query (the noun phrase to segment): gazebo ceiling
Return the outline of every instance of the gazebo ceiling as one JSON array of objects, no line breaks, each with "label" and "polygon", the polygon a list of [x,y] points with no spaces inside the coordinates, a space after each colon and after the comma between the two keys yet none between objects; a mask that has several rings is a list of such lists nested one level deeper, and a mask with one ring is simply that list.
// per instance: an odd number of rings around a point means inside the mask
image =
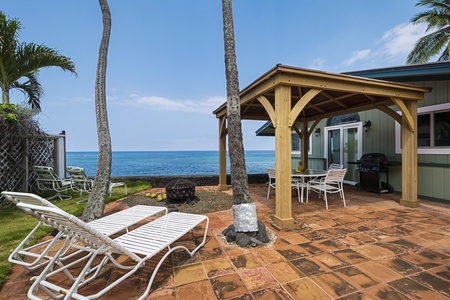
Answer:
[{"label": "gazebo ceiling", "polygon": [[[383,108],[394,105],[393,98],[408,100],[423,100],[423,94],[431,89],[411,85],[334,73],[330,73],[281,65],[277,65],[264,74],[240,92],[241,106],[241,118],[252,120],[271,120],[260,99],[274,107],[275,103],[275,88],[281,85],[290,86],[291,94],[291,110],[304,96],[304,107],[295,121],[301,121],[305,119],[308,121],[377,108]],[[226,103],[213,112],[218,118],[226,114]]]}]

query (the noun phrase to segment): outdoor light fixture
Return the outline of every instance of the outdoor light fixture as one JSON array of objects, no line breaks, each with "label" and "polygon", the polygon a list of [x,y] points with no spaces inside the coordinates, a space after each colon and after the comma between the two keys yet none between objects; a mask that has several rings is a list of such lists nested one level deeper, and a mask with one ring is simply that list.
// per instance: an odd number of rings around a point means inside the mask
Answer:
[{"label": "outdoor light fixture", "polygon": [[316,128],[314,132],[316,137],[320,134],[321,130],[322,129],[318,128],[317,129]]},{"label": "outdoor light fixture", "polygon": [[367,132],[369,128],[370,128],[372,124],[370,120],[366,121],[365,122],[363,126],[363,127],[365,131],[366,132]]}]

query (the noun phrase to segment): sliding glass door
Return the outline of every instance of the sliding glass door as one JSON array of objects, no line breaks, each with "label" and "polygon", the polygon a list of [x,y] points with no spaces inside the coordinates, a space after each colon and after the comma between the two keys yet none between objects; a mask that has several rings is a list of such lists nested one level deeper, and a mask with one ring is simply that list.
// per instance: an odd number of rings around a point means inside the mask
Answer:
[{"label": "sliding glass door", "polygon": [[354,123],[328,127],[324,127],[325,133],[325,153],[327,160],[327,167],[332,163],[342,164],[348,170],[345,178],[347,183],[355,183],[359,181],[359,175],[357,169],[357,165],[351,163],[356,161],[362,156],[362,122]]}]

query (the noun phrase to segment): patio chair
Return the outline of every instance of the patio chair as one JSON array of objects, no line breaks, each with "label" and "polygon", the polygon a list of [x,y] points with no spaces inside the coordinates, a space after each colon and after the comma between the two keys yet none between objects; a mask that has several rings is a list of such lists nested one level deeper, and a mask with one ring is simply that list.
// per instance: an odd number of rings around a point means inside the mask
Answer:
[{"label": "patio chair", "polygon": [[[83,192],[90,193],[92,192],[94,181],[87,176],[83,168],[76,166],[69,166],[65,169],[69,174],[73,183],[73,189],[80,192],[80,197]],[[112,196],[115,187],[124,186],[125,195],[127,195],[127,185],[123,182],[111,182],[108,189],[110,197]],[[88,200],[84,199],[77,202],[78,203]]]},{"label": "patio chair", "polygon": [[[269,178],[268,187],[267,199],[269,199],[270,193],[271,188],[275,189],[276,188],[275,177],[276,176],[275,169],[273,168],[266,168],[268,175]],[[299,202],[300,200],[300,189],[302,185],[302,184],[300,181],[291,179],[291,188],[293,189],[297,189],[298,196]]]},{"label": "patio chair", "polygon": [[343,169],[343,165],[341,164],[333,163],[329,166],[328,170],[335,169]]},{"label": "patio chair", "polygon": [[309,196],[311,190],[312,191],[319,193],[319,200],[323,195],[326,205],[326,209],[328,209],[328,202],[327,193],[338,193],[343,201],[344,207],[346,207],[345,197],[344,193],[343,184],[344,177],[348,169],[330,169],[325,177],[319,180],[312,180],[307,183],[307,196],[306,200],[307,204]]},{"label": "patio chair", "polygon": [[92,191],[93,185],[93,180],[88,178],[86,174],[85,173],[84,169],[76,166],[67,166],[66,170],[70,176],[70,178],[73,184],[73,189],[80,192],[81,197],[83,192],[89,193]]},{"label": "patio chair", "polygon": [[69,195],[61,195],[62,192],[66,192],[73,189],[72,180],[63,179],[58,176],[54,171],[52,167],[42,166],[34,166],[34,170],[37,176],[36,183],[37,181],[37,186],[40,190],[45,191],[55,191],[57,194],[47,199],[49,200],[53,199],[57,197],[61,200],[69,200],[73,197]]},{"label": "patio chair", "polygon": [[[139,299],[144,299],[148,296],[152,284],[159,269],[167,257],[176,250],[182,249],[192,256],[205,244],[209,225],[209,220],[207,216],[186,213],[172,212],[116,238],[112,239],[76,217],[58,209],[50,207],[38,206],[26,203],[17,203],[18,207],[40,220],[65,233],[66,237],[63,245],[45,268],[40,275],[32,278],[33,283],[28,292],[28,298],[33,299],[40,299],[35,294],[39,289],[54,299],[95,299],[101,297],[113,288],[119,285],[138,270],[150,259],[157,256],[158,262],[153,271],[146,289]],[[99,286],[101,290],[91,295],[83,295],[79,293],[79,289],[100,276],[100,271],[109,261],[116,267],[126,272],[117,271],[117,277],[113,274],[107,284]],[[86,263],[81,271],[77,268],[82,261],[77,259],[77,265],[72,264],[60,265],[59,260],[62,250],[74,240],[82,241],[85,245],[71,245],[85,252],[85,256],[81,258]],[[191,251],[184,245],[171,245],[203,222],[205,225],[202,241]],[[167,250],[162,257],[158,255],[162,250]],[[64,273],[69,280],[61,280]],[[76,269],[76,276],[71,272],[72,268]],[[95,264],[97,257],[101,258],[100,262]],[[116,259],[114,255],[119,255],[120,259]]]},{"label": "patio chair", "polygon": [[[37,230],[42,226],[48,226],[43,221],[39,221],[38,223],[16,248],[11,253],[8,259],[9,262],[20,265],[29,271],[35,270],[48,263],[50,258],[49,252],[62,237],[63,232],[58,233],[53,239],[47,240],[27,247]],[[143,205],[138,205],[121,211],[111,214],[88,223],[92,227],[98,230],[108,236],[124,231],[128,232],[129,227],[135,225],[143,220],[160,213],[167,214],[167,208],[163,207],[158,207]],[[8,200],[15,204],[24,203],[33,205],[53,208],[56,210],[61,210],[49,201],[34,194],[17,192],[3,191],[1,194]],[[69,247],[60,256],[60,261],[74,256],[75,252],[68,255]]]}]

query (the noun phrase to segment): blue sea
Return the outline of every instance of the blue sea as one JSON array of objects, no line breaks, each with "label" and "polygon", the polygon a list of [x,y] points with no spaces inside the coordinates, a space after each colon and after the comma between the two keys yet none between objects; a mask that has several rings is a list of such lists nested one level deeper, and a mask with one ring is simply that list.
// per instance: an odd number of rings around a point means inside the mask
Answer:
[{"label": "blue sea", "polygon": [[[112,152],[112,165],[111,176],[153,176],[176,175],[217,175],[219,171],[218,166],[219,156],[218,151],[118,151]],[[248,174],[259,174],[266,173],[266,167],[273,167],[275,160],[275,151],[245,151],[246,165]],[[95,176],[98,154],[97,152],[66,152],[67,166],[78,166],[84,168],[87,176]],[[227,153],[227,174],[230,174],[229,158]]]}]

